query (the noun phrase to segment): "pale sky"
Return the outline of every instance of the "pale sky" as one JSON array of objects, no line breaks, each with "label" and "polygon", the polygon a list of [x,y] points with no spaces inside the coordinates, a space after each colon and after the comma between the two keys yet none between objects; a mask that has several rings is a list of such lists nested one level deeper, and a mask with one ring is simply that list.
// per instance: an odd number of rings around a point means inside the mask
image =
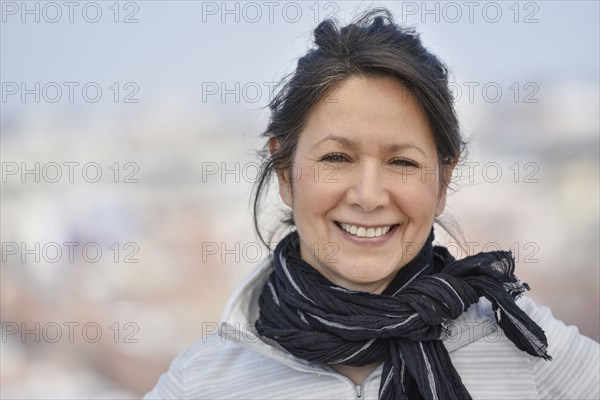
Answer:
[{"label": "pale sky", "polygon": [[[189,92],[201,97],[202,82],[255,83],[267,89],[264,83],[275,81],[294,67],[296,59],[308,49],[315,20],[335,10],[342,21],[346,21],[355,9],[371,4],[388,6],[395,14],[398,22],[405,21],[421,32],[424,43],[448,64],[456,81],[506,82],[545,81],[597,83],[599,70],[599,1],[485,2],[429,2],[426,6],[432,12],[422,9],[423,2],[276,2],[226,3],[230,13],[225,12],[223,2],[177,1],[149,1],[121,2],[116,24],[114,1],[96,2],[102,13],[98,23],[91,23],[84,20],[83,7],[91,20],[95,17],[96,6],[86,6],[89,2],[80,2],[73,10],[73,22],[69,23],[69,9],[58,2],[62,15],[55,24],[46,20],[57,19],[57,8],[44,8],[44,2],[27,2],[29,9],[39,8],[40,23],[35,22],[36,13],[23,15],[22,2],[2,2],[1,82],[42,82],[100,82],[106,92],[112,82],[137,82],[140,101],[148,101],[167,93]],[[6,114],[32,106],[30,101],[25,104],[10,97],[0,105]],[[139,22],[126,24],[121,21],[128,15]],[[268,99],[265,94],[256,105],[265,105]],[[470,10],[474,22],[468,22]],[[524,23],[525,19],[538,22]],[[273,22],[269,21],[270,10]]]}]

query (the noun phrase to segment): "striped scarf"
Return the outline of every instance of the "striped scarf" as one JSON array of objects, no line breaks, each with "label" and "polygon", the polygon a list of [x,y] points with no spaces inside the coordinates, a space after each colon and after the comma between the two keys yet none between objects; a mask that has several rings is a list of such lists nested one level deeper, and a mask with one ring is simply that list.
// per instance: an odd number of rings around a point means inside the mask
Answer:
[{"label": "striped scarf", "polygon": [[290,233],[279,243],[273,254],[274,270],[265,284],[259,300],[260,313],[255,325],[259,334],[275,341],[295,356],[316,363],[363,366],[377,362],[384,362],[379,394],[380,400],[405,399],[471,399],[456,370],[442,341],[449,333],[448,323],[459,316],[483,296],[492,303],[497,322],[509,339],[520,349],[534,356],[552,359],[546,352],[547,342],[544,332],[514,303],[517,296],[530,288],[514,276],[514,260],[510,252],[498,251],[477,254],[456,261],[445,247],[433,246],[433,228],[427,240],[416,256],[402,268],[388,288],[380,295],[345,289],[330,282],[299,256],[299,237],[297,232]]}]

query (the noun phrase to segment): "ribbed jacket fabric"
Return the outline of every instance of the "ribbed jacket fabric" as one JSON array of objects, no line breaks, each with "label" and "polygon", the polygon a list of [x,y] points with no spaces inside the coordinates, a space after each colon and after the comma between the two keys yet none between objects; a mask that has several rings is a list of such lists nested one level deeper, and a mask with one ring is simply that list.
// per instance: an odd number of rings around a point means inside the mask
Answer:
[{"label": "ribbed jacket fabric", "polygon": [[[236,289],[223,315],[219,331],[205,337],[181,353],[172,363],[168,371],[161,376],[155,388],[145,395],[144,399],[362,399],[377,400],[382,370],[382,364],[360,385],[356,385],[349,379],[327,366],[311,363],[293,356],[275,342],[259,337],[254,327],[258,314],[258,299],[264,284],[273,268],[268,259],[258,265],[255,269]],[[483,298],[451,324],[453,334],[444,341],[452,361],[473,399],[600,399],[600,346],[594,341],[579,334],[577,327],[567,326],[554,318],[548,308],[536,306],[530,298],[522,297],[516,302],[546,333],[553,362],[533,357],[515,347],[496,325],[490,303]]]}]

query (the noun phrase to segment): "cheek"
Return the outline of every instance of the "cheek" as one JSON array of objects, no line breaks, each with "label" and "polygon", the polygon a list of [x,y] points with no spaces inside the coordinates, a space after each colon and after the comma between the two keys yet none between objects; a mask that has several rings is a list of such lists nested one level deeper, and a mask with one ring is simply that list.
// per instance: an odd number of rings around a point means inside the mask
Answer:
[{"label": "cheek", "polygon": [[293,200],[294,208],[297,213],[308,214],[322,214],[332,208],[341,201],[341,186],[335,182],[328,182],[323,179],[324,173],[322,168],[317,169],[313,163],[302,164],[298,170],[298,174],[293,184],[294,192]]},{"label": "cheek", "polygon": [[438,185],[435,181],[435,177],[433,175],[422,181],[419,176],[419,178],[408,179],[405,183],[398,184],[394,193],[395,202],[399,204],[404,213],[413,218],[432,218],[436,210],[438,194]]}]

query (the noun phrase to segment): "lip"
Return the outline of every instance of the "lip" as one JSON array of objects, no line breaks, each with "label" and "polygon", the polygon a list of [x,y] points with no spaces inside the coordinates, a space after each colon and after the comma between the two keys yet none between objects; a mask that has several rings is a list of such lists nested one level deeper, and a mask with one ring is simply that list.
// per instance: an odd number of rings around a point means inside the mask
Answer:
[{"label": "lip", "polygon": [[[370,247],[380,246],[384,245],[390,241],[397,231],[400,224],[393,224],[392,228],[385,235],[377,237],[359,237],[348,232],[347,232],[340,226],[335,222],[333,222],[337,230],[344,239],[349,241],[356,245]],[[384,226],[390,226],[388,225],[373,225],[351,224],[354,225],[370,228],[374,228]]]}]

